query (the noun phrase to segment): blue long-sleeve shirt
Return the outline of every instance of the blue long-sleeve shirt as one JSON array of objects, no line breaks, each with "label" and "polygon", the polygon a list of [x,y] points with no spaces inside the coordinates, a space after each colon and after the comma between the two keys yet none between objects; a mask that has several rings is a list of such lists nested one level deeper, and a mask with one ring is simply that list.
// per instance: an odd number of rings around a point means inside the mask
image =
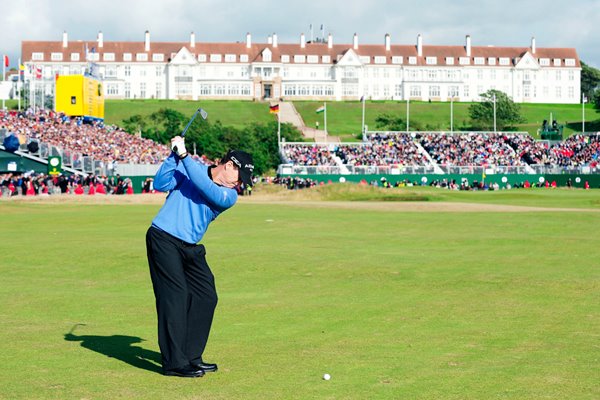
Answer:
[{"label": "blue long-sleeve shirt", "polygon": [[154,189],[165,192],[169,191],[166,201],[152,222],[152,225],[187,243],[196,243],[201,240],[209,225],[218,215],[235,204],[238,196],[236,190],[216,185],[209,176],[207,167],[196,162],[189,157],[180,160],[173,152],[163,163],[154,177]]}]

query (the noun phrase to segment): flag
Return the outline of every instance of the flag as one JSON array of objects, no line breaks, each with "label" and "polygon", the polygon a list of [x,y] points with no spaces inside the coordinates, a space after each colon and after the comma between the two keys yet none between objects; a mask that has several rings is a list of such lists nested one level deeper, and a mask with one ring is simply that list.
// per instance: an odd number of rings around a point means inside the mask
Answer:
[{"label": "flag", "polygon": [[319,107],[316,111],[316,113],[323,113],[325,110],[325,106],[323,106]]},{"label": "flag", "polygon": [[365,98],[364,96],[365,95],[361,96],[360,101],[361,103],[364,102]]},{"label": "flag", "polygon": [[41,79],[42,77],[42,67],[40,66],[35,66],[35,79]]},{"label": "flag", "polygon": [[270,110],[268,111],[272,114],[278,114],[279,112],[279,104],[274,104],[276,105],[270,105]]},{"label": "flag", "polygon": [[4,55],[3,58],[4,66],[7,67],[9,66],[9,59],[7,55]]},{"label": "flag", "polygon": [[21,71],[25,71],[25,66],[22,64],[19,65],[19,70]]}]

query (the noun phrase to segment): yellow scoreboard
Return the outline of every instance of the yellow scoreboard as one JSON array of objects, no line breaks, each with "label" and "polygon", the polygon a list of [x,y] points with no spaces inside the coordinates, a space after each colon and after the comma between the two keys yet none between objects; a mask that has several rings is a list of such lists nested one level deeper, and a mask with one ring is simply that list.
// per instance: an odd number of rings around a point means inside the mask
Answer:
[{"label": "yellow scoreboard", "polygon": [[76,117],[83,117],[84,119],[99,120],[104,120],[104,98],[102,82],[92,77],[80,75],[65,75],[67,76],[56,75],[55,100],[55,111],[64,113],[66,115]]}]

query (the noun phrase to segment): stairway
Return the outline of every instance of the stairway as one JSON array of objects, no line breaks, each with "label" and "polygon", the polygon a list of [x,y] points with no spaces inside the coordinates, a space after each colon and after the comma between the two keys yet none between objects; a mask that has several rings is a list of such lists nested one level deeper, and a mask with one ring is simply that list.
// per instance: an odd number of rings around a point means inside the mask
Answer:
[{"label": "stairway", "polygon": [[326,143],[339,143],[340,141],[339,137],[328,135],[326,131],[312,128],[306,126],[302,118],[295,108],[292,102],[279,102],[279,117],[281,123],[290,123],[300,130],[305,138],[313,139],[315,142]]}]

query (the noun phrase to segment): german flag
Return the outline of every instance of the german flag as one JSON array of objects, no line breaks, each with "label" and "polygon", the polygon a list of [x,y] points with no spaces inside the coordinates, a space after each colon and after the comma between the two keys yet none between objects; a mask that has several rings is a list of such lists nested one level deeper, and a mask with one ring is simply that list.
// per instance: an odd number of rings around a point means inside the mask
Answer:
[{"label": "german flag", "polygon": [[268,111],[272,114],[278,114],[279,112],[279,104],[274,104],[276,105],[270,105],[270,110]]}]

